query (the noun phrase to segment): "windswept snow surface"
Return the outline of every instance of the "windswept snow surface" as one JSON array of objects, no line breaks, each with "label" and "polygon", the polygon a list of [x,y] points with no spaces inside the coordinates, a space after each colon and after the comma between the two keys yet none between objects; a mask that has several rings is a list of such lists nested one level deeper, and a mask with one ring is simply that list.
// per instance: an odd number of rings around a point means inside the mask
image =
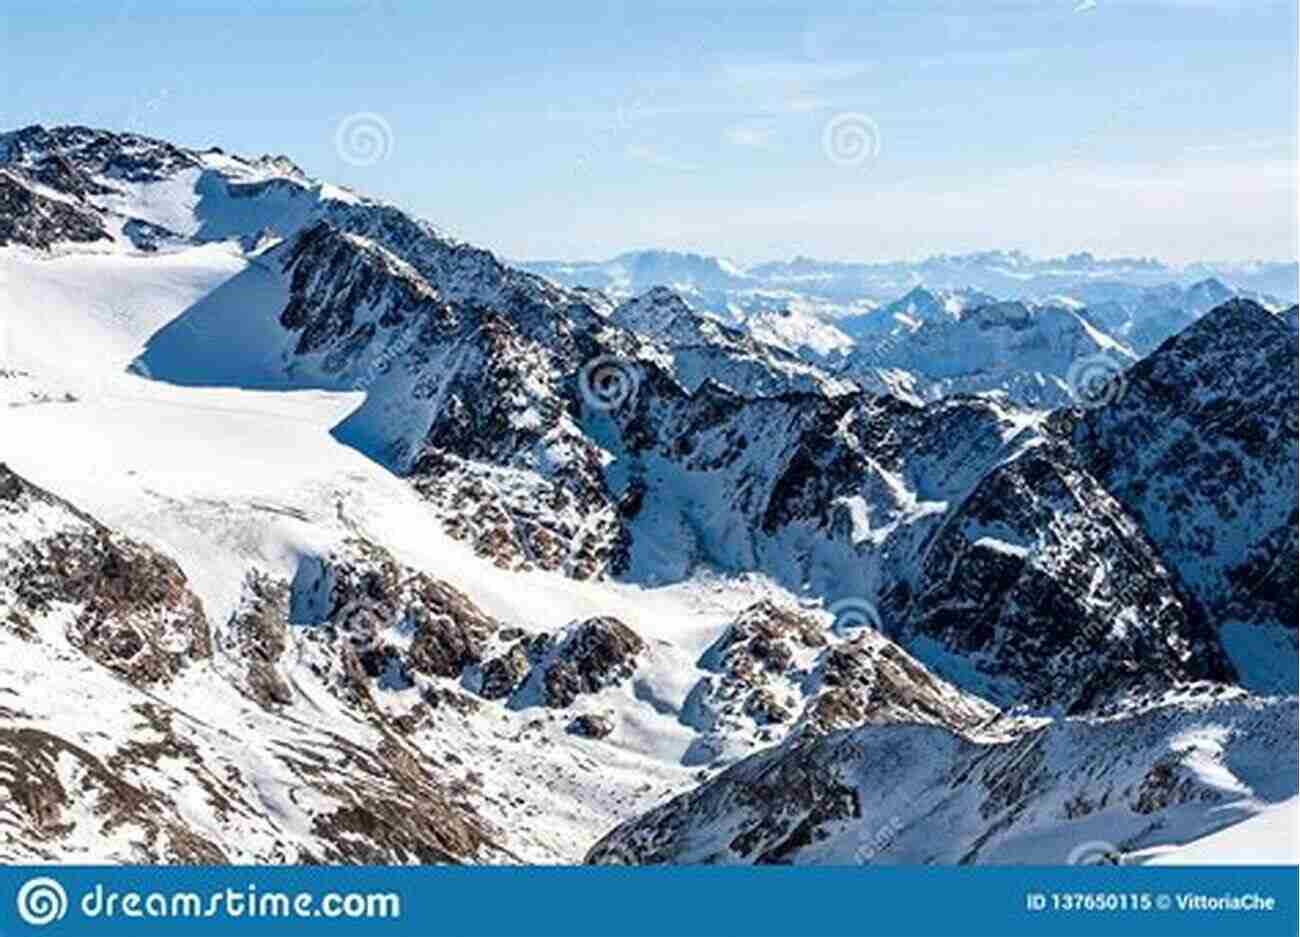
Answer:
[{"label": "windswept snow surface", "polygon": [[[249,567],[292,581],[302,562],[357,534],[387,547],[401,562],[452,582],[488,613],[528,632],[549,631],[598,615],[615,615],[660,649],[629,688],[610,688],[594,704],[619,712],[617,733],[599,743],[575,738],[552,726],[555,745],[522,738],[539,711],[500,710],[486,740],[460,739],[483,776],[530,783],[533,818],[497,818],[520,828],[512,848],[528,861],[574,861],[610,826],[693,784],[694,774],[680,763],[692,736],[677,716],[698,676],[694,663],[740,609],[775,589],[756,578],[744,584],[703,579],[653,591],[609,582],[583,582],[544,572],[506,574],[442,532],[427,503],[405,482],[331,436],[331,430],[360,404],[363,394],[187,387],[147,380],[126,370],[151,334],[195,304],[208,301],[250,266],[227,246],[218,243],[151,259],[120,255],[67,255],[43,260],[13,250],[0,250],[7,304],[4,310],[10,369],[31,375],[25,380],[0,380],[0,459],[26,479],[65,498],[99,520],[177,559],[218,629],[235,609]],[[76,713],[50,711],[49,719],[76,734]],[[242,310],[238,293],[218,313],[237,319]]]},{"label": "windswept snow surface", "polygon": [[1300,865],[1300,799],[1293,798],[1280,804],[1269,807],[1250,819],[1199,839],[1180,848],[1153,850],[1134,858],[1155,865]]}]

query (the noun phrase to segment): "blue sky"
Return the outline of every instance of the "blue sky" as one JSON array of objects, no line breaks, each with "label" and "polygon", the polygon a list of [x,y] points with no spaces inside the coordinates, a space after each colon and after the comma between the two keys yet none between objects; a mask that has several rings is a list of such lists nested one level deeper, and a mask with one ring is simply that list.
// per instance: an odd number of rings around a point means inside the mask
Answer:
[{"label": "blue sky", "polygon": [[[76,122],[153,134],[189,145],[288,154],[310,173],[398,203],[457,235],[517,258],[598,258],[641,246],[693,250],[751,261],[803,255],[845,259],[889,259],[1002,247],[1050,255],[1076,250],[1190,260],[1296,257],[1296,3],[1265,0],[1013,0],[950,2],[763,3],[657,2],[494,4],[357,0],[300,4],[102,2],[68,7],[9,0],[0,14],[0,127]],[[339,129],[351,116],[368,114],[381,139],[380,158],[339,143]]]}]

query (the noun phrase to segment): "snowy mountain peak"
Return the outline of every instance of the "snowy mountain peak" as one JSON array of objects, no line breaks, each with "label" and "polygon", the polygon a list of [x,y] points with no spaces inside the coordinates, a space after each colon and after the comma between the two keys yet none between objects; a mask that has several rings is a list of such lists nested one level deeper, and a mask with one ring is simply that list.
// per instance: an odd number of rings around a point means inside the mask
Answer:
[{"label": "snowy mountain peak", "polygon": [[689,344],[704,340],[706,336],[718,334],[718,325],[696,314],[678,293],[668,287],[658,286],[617,306],[609,317],[612,322],[637,333],[664,340],[671,344]]},{"label": "snowy mountain peak", "polygon": [[131,133],[106,131],[82,126],[61,126],[48,129],[39,125],[32,126],[0,135],[0,161],[11,163],[40,172],[49,171],[58,164],[70,164],[80,171],[92,175],[100,175],[127,182],[157,181],[179,170],[200,165],[199,157],[193,152],[163,141]]},{"label": "snowy mountain peak", "polygon": [[[0,445],[0,676],[19,730],[0,732],[0,802],[0,861],[559,862],[613,855],[627,861],[1057,861],[1101,830],[1138,848],[1177,845],[1295,795],[1296,314],[1233,298],[1197,321],[1182,285],[1098,283],[1078,304],[1044,304],[1016,290],[1002,303],[963,287],[1041,280],[1061,295],[1108,263],[1080,255],[1056,266],[1000,252],[934,261],[917,289],[918,265],[833,263],[743,272],[688,256],[656,259],[730,278],[725,289],[636,288],[626,262],[607,267],[611,293],[511,265],[396,208],[308,178],[282,157],[250,159],[85,128],[28,128],[0,137]],[[772,335],[805,348],[846,309],[871,321],[837,373],[713,317],[719,298],[730,316],[770,313]],[[1067,380],[1078,361],[1105,368],[1120,393],[1079,402]],[[897,302],[872,312],[863,285]],[[119,812],[124,777],[143,792]]]}]

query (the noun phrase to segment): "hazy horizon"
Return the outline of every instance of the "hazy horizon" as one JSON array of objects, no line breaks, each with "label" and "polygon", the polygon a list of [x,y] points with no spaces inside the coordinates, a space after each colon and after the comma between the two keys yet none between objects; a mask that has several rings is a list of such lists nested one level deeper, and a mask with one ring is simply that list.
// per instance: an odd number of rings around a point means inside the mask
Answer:
[{"label": "hazy horizon", "polygon": [[[140,132],[189,146],[287,154],[309,174],[397,204],[460,238],[520,260],[598,260],[645,248],[724,256],[746,265],[801,256],[844,261],[908,261],[1001,248],[1051,258],[1087,250],[1099,257],[1156,257],[1169,264],[1296,259],[1296,10],[1290,3],[1219,0],[1013,0],[982,5],[879,3],[867,12],[836,4],[597,4],[585,10],[437,10],[379,0],[354,0],[267,11],[190,4],[165,15],[133,1],[60,19],[31,3],[10,4],[0,18],[8,96],[0,104],[0,125],[77,123]],[[58,50],[78,47],[76,62]]]}]

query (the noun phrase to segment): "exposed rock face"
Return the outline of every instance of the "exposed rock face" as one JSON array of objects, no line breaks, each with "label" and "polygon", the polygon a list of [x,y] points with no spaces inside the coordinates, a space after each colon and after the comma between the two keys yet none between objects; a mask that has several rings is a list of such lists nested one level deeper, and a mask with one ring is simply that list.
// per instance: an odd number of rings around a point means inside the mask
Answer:
[{"label": "exposed rock face", "polygon": [[258,572],[252,572],[247,576],[240,608],[232,618],[227,633],[233,646],[232,652],[247,665],[246,685],[253,698],[264,707],[289,704],[293,699],[293,690],[278,670],[278,665],[289,646],[290,589],[287,583],[275,580]]},{"label": "exposed rock face", "polygon": [[1071,465],[1068,451],[1039,446],[990,473],[930,540],[916,585],[896,603],[904,632],[927,636],[989,677],[985,695],[999,703],[1021,702],[1069,713],[1095,707],[1104,699],[1146,683],[1161,685],[1204,678],[1227,680],[1232,674],[1210,629],[1185,611],[1169,574],[1132,519],[1090,476]]},{"label": "exposed rock face", "polygon": [[757,743],[779,741],[786,733],[819,734],[860,725],[915,722],[946,725],[962,733],[994,719],[997,709],[936,678],[902,649],[869,626],[846,638],[828,630],[825,623],[769,602],[760,602],[743,611],[699,661],[699,666],[710,673],[692,690],[684,718],[702,733],[688,755],[688,762],[703,762],[747,752]]},{"label": "exposed rock face", "polygon": [[15,244],[45,250],[59,243],[87,243],[110,239],[101,219],[91,207],[49,197],[36,190],[30,182],[14,171],[0,171],[0,246]]},{"label": "exposed rock face", "polygon": [[501,569],[524,571],[539,569],[564,572],[579,580],[599,577],[621,562],[624,537],[618,513],[605,487],[591,483],[597,476],[585,471],[552,481],[525,471],[495,468],[444,453],[429,451],[422,458],[413,485],[445,516],[444,530],[456,539],[469,543],[479,555],[489,558]]},{"label": "exposed rock face", "polygon": [[[1286,634],[1295,648],[1297,541],[1297,349],[1295,333],[1285,319],[1248,300],[1234,300],[1215,309],[1127,372],[1124,396],[1105,407],[1059,420],[1091,473],[1130,512],[1159,551],[1190,601],[1221,628],[1237,622]],[[1243,651],[1235,660],[1249,686],[1253,682],[1250,655]],[[1230,652],[1241,645],[1229,639]]]},{"label": "exposed rock face", "polygon": [[544,705],[555,708],[564,708],[572,705],[582,695],[596,693],[608,686],[632,677],[637,658],[647,647],[638,635],[617,619],[610,617],[598,617],[578,624],[555,638],[546,638],[540,645],[534,644],[540,659],[535,672],[541,683],[541,698]]},{"label": "exposed rock face", "polygon": [[484,664],[480,689],[480,694],[489,699],[504,699],[511,696],[527,677],[531,669],[528,640],[520,640],[499,656],[493,658]]},{"label": "exposed rock face", "polygon": [[932,674],[916,660],[892,642],[866,632],[830,650],[822,658],[813,674],[813,686],[820,690],[805,710],[805,719],[810,729],[822,733],[866,724],[929,723],[948,726],[956,731],[972,731],[997,717],[996,710],[979,699],[963,693]]},{"label": "exposed rock face", "polygon": [[47,129],[38,124],[0,136],[0,161],[28,168],[44,185],[78,195],[103,194],[112,188],[97,180],[107,178],[122,182],[146,182],[163,180],[179,171],[198,168],[200,164],[191,152],[163,141],[134,134],[113,132],[77,126],[70,126]]},{"label": "exposed rock face", "polygon": [[[0,463],[0,525],[9,528],[0,543],[0,590],[11,590],[12,600],[0,603],[19,632],[29,631],[28,619],[61,612],[68,622],[65,633],[70,644],[139,687],[168,682],[188,665],[211,656],[211,636],[200,601],[189,591],[184,575],[173,561],[138,543],[116,535],[58,499],[20,478]],[[37,536],[18,538],[35,520]]]},{"label": "exposed rock face", "polygon": [[600,575],[618,558],[621,527],[602,474],[600,450],[579,430],[569,413],[580,366],[601,351],[594,335],[606,325],[583,297],[500,266],[491,255],[448,243],[398,213],[346,213],[318,223],[271,253],[290,280],[290,300],[279,320],[296,338],[290,357],[299,374],[314,373],[322,383],[373,389],[367,403],[342,426],[343,438],[403,472],[445,514],[447,530],[504,568],[561,570],[580,579]]},{"label": "exposed rock face", "polygon": [[607,737],[614,731],[615,725],[612,720],[602,716],[591,714],[582,714],[574,719],[569,728],[572,733],[588,738],[599,739]]},{"label": "exposed rock face", "polygon": [[[461,806],[453,806],[426,766],[395,742],[380,740],[372,751],[334,735],[284,724],[278,747],[256,738],[233,750],[219,733],[180,711],[139,698],[123,712],[96,712],[117,733],[107,754],[97,754],[67,737],[38,728],[26,713],[0,729],[0,831],[0,857],[43,857],[47,862],[68,854],[108,861],[221,864],[236,861],[362,863],[456,862],[498,856],[481,823]],[[310,832],[290,833],[283,826],[287,817],[270,814],[258,791],[257,770],[274,772],[275,784],[287,783],[318,801],[311,809],[298,802],[282,806]],[[203,792],[197,824],[192,792]],[[11,854],[8,844],[22,843],[22,851]],[[131,721],[145,730],[130,733]]]},{"label": "exposed rock face", "polygon": [[317,671],[332,674],[332,684],[348,698],[365,704],[374,685],[401,689],[418,684],[436,699],[447,690],[437,680],[458,680],[467,669],[483,663],[489,642],[501,626],[453,586],[399,564],[386,550],[368,541],[353,539],[314,569],[307,567],[295,584],[295,615],[308,630],[306,636]]}]

